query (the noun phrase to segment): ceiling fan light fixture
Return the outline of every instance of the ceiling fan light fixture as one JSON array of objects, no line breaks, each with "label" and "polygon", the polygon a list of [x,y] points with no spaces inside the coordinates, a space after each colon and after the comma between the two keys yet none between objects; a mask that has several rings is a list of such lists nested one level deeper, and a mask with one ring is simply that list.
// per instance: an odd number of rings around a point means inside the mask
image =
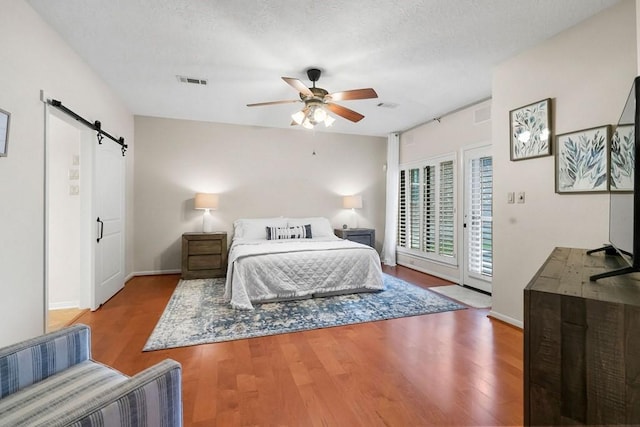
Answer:
[{"label": "ceiling fan light fixture", "polygon": [[293,120],[296,124],[300,125],[304,122],[306,114],[305,114],[304,110],[301,110],[295,113],[291,116]]},{"label": "ceiling fan light fixture", "polygon": [[330,127],[335,121],[335,119],[329,115],[327,114],[326,113],[326,117],[324,120],[325,127]]},{"label": "ceiling fan light fixture", "polygon": [[321,74],[321,70],[317,68],[307,69],[307,74],[313,85],[309,87],[296,78],[288,77],[281,78],[299,93],[299,100],[288,100],[264,102],[247,104],[248,107],[285,104],[300,102],[304,103],[302,110],[292,114],[292,125],[300,125],[308,129],[312,129],[320,123],[324,123],[326,127],[330,127],[335,122],[335,118],[330,116],[330,112],[354,123],[363,119],[364,115],[332,102],[377,98],[378,96],[374,89],[368,88],[356,89],[330,93],[325,89],[315,86]]},{"label": "ceiling fan light fixture", "polygon": [[315,122],[320,123],[318,122],[323,122],[326,118],[328,116],[324,108],[318,106],[314,108],[313,114],[313,118]]},{"label": "ceiling fan light fixture", "polygon": [[302,122],[302,126],[307,129],[313,129],[314,127],[314,125],[308,117]]}]

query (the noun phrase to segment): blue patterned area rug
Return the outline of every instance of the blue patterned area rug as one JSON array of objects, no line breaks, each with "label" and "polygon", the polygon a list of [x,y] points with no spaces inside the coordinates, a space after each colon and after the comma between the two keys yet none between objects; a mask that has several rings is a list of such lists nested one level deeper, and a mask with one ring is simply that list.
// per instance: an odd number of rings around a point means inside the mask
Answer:
[{"label": "blue patterned area rug", "polygon": [[148,351],[278,334],[411,316],[465,309],[466,307],[429,291],[383,273],[384,290],[376,293],[366,293],[274,303],[256,304],[254,311],[232,309],[223,299],[224,279],[181,280],[143,350]]}]

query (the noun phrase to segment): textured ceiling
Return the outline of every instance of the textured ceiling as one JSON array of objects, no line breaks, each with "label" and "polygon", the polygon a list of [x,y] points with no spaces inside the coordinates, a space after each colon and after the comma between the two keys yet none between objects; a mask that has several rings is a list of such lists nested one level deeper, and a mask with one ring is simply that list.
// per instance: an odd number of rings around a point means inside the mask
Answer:
[{"label": "textured ceiling", "polygon": [[[316,1],[296,0],[27,0],[31,5],[114,90],[134,114],[248,125],[289,128],[292,113],[301,108],[299,104],[290,104],[248,108],[247,103],[297,98],[297,92],[281,80],[282,76],[298,78],[310,86],[304,70],[313,66],[324,70],[318,85],[332,92],[373,86],[379,95],[378,99],[338,102],[365,115],[363,120],[355,124],[338,117],[330,131],[366,135],[384,135],[393,131],[402,131],[461,107],[491,96],[491,67],[614,4],[619,0],[335,0]],[[180,84],[176,75],[207,79],[207,86]],[[377,107],[380,102],[397,104],[396,108]]]}]

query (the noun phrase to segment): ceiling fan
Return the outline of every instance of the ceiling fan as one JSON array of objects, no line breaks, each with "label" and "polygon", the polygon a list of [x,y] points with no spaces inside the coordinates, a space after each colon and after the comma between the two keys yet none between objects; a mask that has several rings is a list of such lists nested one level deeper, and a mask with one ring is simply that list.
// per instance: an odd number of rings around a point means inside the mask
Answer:
[{"label": "ceiling fan", "polygon": [[300,100],[286,100],[247,104],[248,107],[304,102],[303,109],[292,115],[293,122],[290,125],[301,125],[307,128],[311,129],[316,125],[322,122],[328,127],[335,121],[328,113],[327,109],[337,115],[353,122],[357,122],[364,118],[362,114],[342,106],[334,103],[333,101],[342,101],[364,99],[377,98],[377,94],[374,89],[370,88],[359,89],[330,93],[326,90],[315,86],[316,81],[320,78],[321,70],[316,68],[307,69],[307,75],[309,79],[313,84],[311,88],[306,87],[299,79],[288,77],[282,77],[283,80],[299,92]]}]

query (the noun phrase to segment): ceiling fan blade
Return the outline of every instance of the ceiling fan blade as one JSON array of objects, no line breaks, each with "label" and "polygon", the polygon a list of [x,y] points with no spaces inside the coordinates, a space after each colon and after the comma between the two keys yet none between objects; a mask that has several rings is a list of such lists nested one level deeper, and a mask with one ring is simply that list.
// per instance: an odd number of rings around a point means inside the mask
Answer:
[{"label": "ceiling fan blade", "polygon": [[329,97],[334,101],[342,101],[349,100],[364,99],[377,98],[378,96],[374,89],[370,88],[365,88],[361,89],[358,89],[339,92],[329,94],[327,97]]},{"label": "ceiling fan blade", "polygon": [[342,117],[355,123],[359,121],[364,117],[363,115],[345,107],[332,103],[325,103],[326,107],[331,111],[336,114]]},{"label": "ceiling fan blade", "polygon": [[295,89],[302,94],[308,96],[314,96],[314,95],[308,87],[307,87],[298,79],[287,77],[281,77],[284,81]]},{"label": "ceiling fan blade", "polygon": [[302,102],[299,100],[283,100],[281,101],[276,101],[257,103],[247,104],[248,107],[260,106],[273,105],[282,104],[295,103]]}]

